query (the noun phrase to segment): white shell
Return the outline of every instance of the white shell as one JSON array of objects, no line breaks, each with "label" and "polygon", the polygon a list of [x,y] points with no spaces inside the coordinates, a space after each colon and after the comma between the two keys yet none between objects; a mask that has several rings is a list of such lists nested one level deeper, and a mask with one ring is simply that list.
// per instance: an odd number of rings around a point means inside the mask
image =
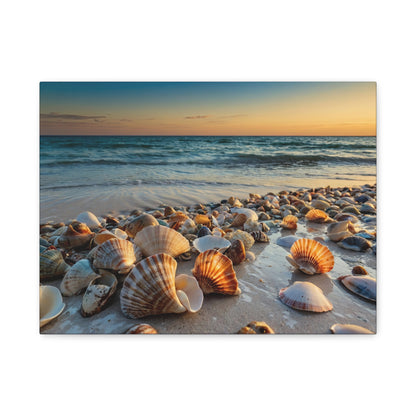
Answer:
[{"label": "white shell", "polygon": [[374,334],[373,332],[363,327],[357,325],[349,324],[334,324],[331,328],[331,332],[335,334]]},{"label": "white shell", "polygon": [[63,279],[60,285],[60,290],[63,296],[72,296],[77,294],[83,289],[87,287],[90,282],[94,279],[99,276],[92,268],[88,259],[82,259],[76,263],[68,270]]},{"label": "white shell", "polygon": [[203,300],[203,293],[195,277],[184,274],[180,274],[175,277],[175,283],[176,293],[180,301],[185,308],[190,312],[196,312],[200,310],[202,306]]},{"label": "white shell", "polygon": [[91,230],[100,228],[101,224],[97,217],[91,212],[88,211],[80,213],[77,217],[76,220],[87,225]]},{"label": "white shell", "polygon": [[241,213],[247,216],[247,220],[250,219],[254,221],[258,221],[258,216],[256,212],[248,208],[232,208],[231,211],[232,213],[236,213],[240,214]]},{"label": "white shell", "polygon": [[196,225],[192,219],[188,218],[182,225],[180,229],[180,232],[183,234],[192,234],[196,233],[197,229]]},{"label": "white shell", "polygon": [[276,242],[276,244],[282,246],[282,247],[291,248],[291,247],[296,241],[300,239],[300,237],[298,237],[291,235],[287,235],[289,236],[280,237]]},{"label": "white shell", "polygon": [[40,286],[40,327],[45,325],[52,320],[61,314],[65,306],[59,289],[53,286]]},{"label": "white shell", "polygon": [[118,237],[120,239],[127,239],[128,237],[127,233],[124,231],[118,228],[116,228],[112,230],[112,231],[116,237]]},{"label": "white shell", "polygon": [[214,249],[219,251],[222,253],[229,247],[231,246],[231,242],[224,238],[216,236],[209,235],[197,238],[193,241],[193,246],[201,253],[207,250]]},{"label": "white shell", "polygon": [[105,241],[105,242],[100,245],[95,253],[94,267],[98,268],[109,269],[116,271],[122,274],[128,273],[134,266],[137,260],[134,251],[134,245],[129,241],[116,238]]}]

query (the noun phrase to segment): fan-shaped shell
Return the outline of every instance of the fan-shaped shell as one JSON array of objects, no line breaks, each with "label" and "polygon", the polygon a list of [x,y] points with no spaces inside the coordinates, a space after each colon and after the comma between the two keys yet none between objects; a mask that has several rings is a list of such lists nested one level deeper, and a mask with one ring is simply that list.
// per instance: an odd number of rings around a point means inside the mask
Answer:
[{"label": "fan-shaped shell", "polygon": [[149,256],[160,253],[166,253],[173,257],[175,257],[190,250],[189,241],[180,233],[170,228],[158,225],[153,227],[148,227],[139,232],[134,239],[135,244],[140,248],[144,256]]},{"label": "fan-shaped shell", "polygon": [[89,228],[86,224],[77,221],[73,221],[72,223],[68,225],[64,233],[57,240],[60,247],[67,248],[65,249],[80,247],[87,245],[91,240],[94,236],[94,234]]},{"label": "fan-shaped shell", "polygon": [[308,212],[305,216],[305,218],[309,221],[318,223],[322,223],[328,221],[330,218],[326,213],[321,210],[317,209],[312,209],[308,211]]},{"label": "fan-shaped shell", "polygon": [[88,259],[81,259],[71,267],[65,275],[60,285],[60,290],[63,296],[72,296],[77,294],[87,287],[90,282],[100,276],[92,268]]},{"label": "fan-shaped shell", "polygon": [[218,293],[228,295],[236,295],[242,292],[238,287],[238,283],[235,272],[233,268],[232,261],[226,256],[215,250],[208,250],[198,255],[192,272],[198,281],[199,285],[204,293]]},{"label": "fan-shaped shell", "polygon": [[87,225],[91,230],[97,229],[101,227],[101,224],[98,218],[92,212],[88,211],[80,213],[77,217],[76,220]]},{"label": "fan-shaped shell", "polygon": [[193,242],[193,246],[201,253],[207,250],[213,249],[218,251],[223,252],[231,246],[230,241],[224,238],[210,235],[207,235],[199,238],[196,238]]},{"label": "fan-shaped shell", "polygon": [[145,228],[151,226],[158,226],[159,224],[156,218],[153,216],[149,214],[145,213],[143,213],[128,223],[127,223],[125,227],[125,231],[129,237],[134,238],[138,232],[139,232]]},{"label": "fan-shaped shell", "polygon": [[156,334],[158,333],[157,330],[150,325],[146,324],[137,324],[130,328],[124,333],[127,334]]},{"label": "fan-shaped shell", "polygon": [[93,264],[95,268],[110,269],[118,272],[121,274],[127,273],[133,268],[134,264],[137,260],[135,254],[133,245],[129,240],[114,239],[110,239],[99,245],[95,253],[95,256]]},{"label": "fan-shaped shell", "polygon": [[373,278],[367,275],[346,275],[338,278],[339,281],[348,289],[359,296],[372,301],[376,302],[376,279]]},{"label": "fan-shaped shell", "polygon": [[297,227],[298,218],[296,216],[292,215],[286,215],[283,219],[280,225],[282,228],[292,230],[292,229],[296,229]]},{"label": "fan-shaped shell", "polygon": [[237,230],[230,233],[227,233],[224,237],[232,242],[237,239],[241,240],[243,242],[246,251],[250,249],[254,244],[254,238],[248,233],[244,231],[238,230]]},{"label": "fan-shaped shell", "polygon": [[297,241],[292,245],[290,250],[291,254],[285,258],[293,265],[305,273],[310,275],[330,272],[334,265],[334,257],[328,248],[315,240],[303,238]]},{"label": "fan-shaped shell", "polygon": [[81,313],[83,317],[88,317],[100,312],[108,302],[111,297],[115,292],[117,287],[117,279],[113,274],[105,271],[101,271],[101,275],[98,276],[91,281],[88,286],[83,297],[81,307]]},{"label": "fan-shaped shell", "polygon": [[176,293],[175,282],[175,275],[177,264],[173,258],[167,254],[162,253],[154,255],[143,260],[138,263],[129,274],[124,281],[120,294],[121,309],[124,315],[130,318],[139,318],[144,316],[168,313],[181,313],[187,310],[181,303]]},{"label": "fan-shaped shell", "polygon": [[56,249],[47,249],[40,254],[40,277],[41,279],[58,277],[63,275],[71,268],[64,260],[62,255],[60,251]]},{"label": "fan-shaped shell", "polygon": [[295,309],[314,312],[326,312],[332,310],[333,307],[331,303],[325,296],[320,288],[309,282],[296,282],[292,285],[280,290],[279,297],[283,303]]},{"label": "fan-shaped shell", "polygon": [[264,322],[256,321],[252,321],[247,325],[239,330],[238,334],[273,334],[275,333],[271,327],[269,326]]},{"label": "fan-shaped shell", "polygon": [[231,243],[231,245],[224,253],[227,257],[231,259],[233,265],[237,265],[244,261],[246,257],[246,253],[244,245],[242,241],[237,239]]},{"label": "fan-shaped shell", "polygon": [[54,319],[61,314],[65,306],[59,289],[53,286],[40,286],[40,295],[39,299],[40,309],[40,327],[44,326],[49,322]]},{"label": "fan-shaped shell", "polygon": [[180,274],[175,277],[175,283],[176,293],[182,305],[190,312],[196,312],[200,310],[202,306],[203,300],[203,293],[195,277],[184,274]]},{"label": "fan-shaped shell", "polygon": [[363,327],[357,325],[351,324],[335,324],[330,328],[332,333],[337,334],[374,334],[373,332]]}]

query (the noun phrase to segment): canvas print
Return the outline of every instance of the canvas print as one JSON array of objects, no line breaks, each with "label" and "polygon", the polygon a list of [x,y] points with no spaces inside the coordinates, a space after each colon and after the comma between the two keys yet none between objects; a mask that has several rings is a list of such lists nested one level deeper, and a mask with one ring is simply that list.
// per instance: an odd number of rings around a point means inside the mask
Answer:
[{"label": "canvas print", "polygon": [[236,336],[251,334],[375,334],[376,330],[376,82],[41,82],[40,91],[40,334],[232,334]]}]

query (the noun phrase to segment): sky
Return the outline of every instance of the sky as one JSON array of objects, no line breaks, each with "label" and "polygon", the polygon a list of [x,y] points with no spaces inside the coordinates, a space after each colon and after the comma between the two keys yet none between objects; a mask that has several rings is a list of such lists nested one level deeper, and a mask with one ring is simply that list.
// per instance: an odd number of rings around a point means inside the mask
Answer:
[{"label": "sky", "polygon": [[40,87],[40,135],[234,135],[273,136],[277,135],[330,136],[376,136],[376,82],[295,82],[291,83],[267,82],[56,82],[41,82]]}]

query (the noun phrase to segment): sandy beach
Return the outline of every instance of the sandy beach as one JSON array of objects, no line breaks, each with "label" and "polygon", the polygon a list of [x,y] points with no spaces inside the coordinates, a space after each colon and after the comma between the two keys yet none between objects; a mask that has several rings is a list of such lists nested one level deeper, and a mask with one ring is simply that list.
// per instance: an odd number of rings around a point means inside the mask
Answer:
[{"label": "sandy beach", "polygon": [[[235,334],[251,321],[265,321],[276,334],[330,334],[332,325],[337,323],[358,325],[376,333],[376,304],[348,291],[337,278],[344,275],[350,275],[353,267],[358,265],[364,267],[370,276],[376,278],[376,259],[375,250],[370,248],[363,252],[358,252],[340,247],[336,242],[330,240],[326,234],[328,223],[317,223],[306,220],[305,215],[300,212],[296,214],[298,221],[296,230],[288,230],[281,227],[283,212],[273,211],[274,215],[269,211],[270,220],[262,221],[270,225],[268,233],[269,243],[256,242],[250,250],[256,259],[233,266],[242,293],[237,296],[228,296],[216,294],[205,295],[201,309],[195,313],[168,314],[148,316],[138,319],[127,318],[122,312],[120,306],[120,292],[125,276],[119,277],[117,290],[107,306],[99,313],[87,318],[81,315],[80,310],[83,294],[62,298],[65,305],[63,312],[55,319],[41,328],[41,334],[121,334],[137,323],[146,323],[154,327],[159,334]],[[300,238],[316,239],[329,248],[334,257],[334,267],[329,273],[310,276],[294,268],[286,259],[291,250],[276,243],[279,237],[293,235]],[[296,310],[284,304],[279,298],[279,291],[298,281],[308,281],[320,288],[334,307],[330,312],[318,313]],[[355,229],[375,231],[375,215],[371,216],[359,214]],[[376,200],[375,187],[363,188],[338,189],[340,195],[349,198],[368,192]],[[185,273],[191,276],[197,253],[193,252],[189,261],[177,261],[177,274]],[[328,190],[321,189],[312,194],[312,204],[320,194],[329,198],[336,188]],[[41,279],[41,284],[51,285],[59,288],[62,277],[54,279]],[[197,213],[192,208],[177,206],[177,210],[185,210],[192,219]],[[286,194],[276,195],[279,200],[281,209],[285,202],[291,205]],[[348,206],[354,206],[359,209],[364,204],[357,202],[338,207],[339,213]],[[241,201],[244,205],[256,210],[253,198]],[[217,210],[227,206],[232,209],[229,203],[217,204]],[[211,207],[207,206],[202,208],[211,216]],[[334,200],[333,209],[340,197],[331,196]]]}]

